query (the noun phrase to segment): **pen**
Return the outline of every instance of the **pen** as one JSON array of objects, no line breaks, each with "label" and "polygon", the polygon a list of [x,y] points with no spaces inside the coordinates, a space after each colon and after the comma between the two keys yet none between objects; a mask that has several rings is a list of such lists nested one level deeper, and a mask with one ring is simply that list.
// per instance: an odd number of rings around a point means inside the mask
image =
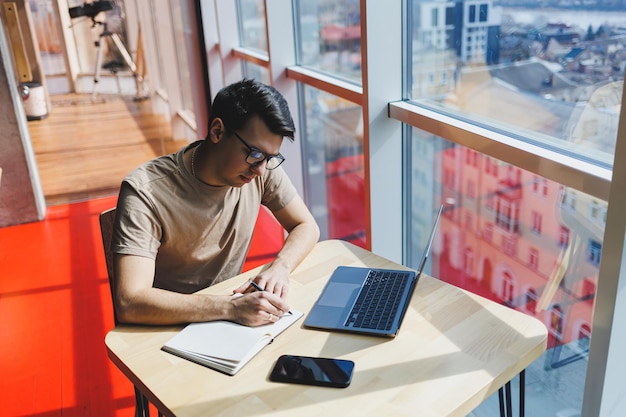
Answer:
[{"label": "pen", "polygon": [[[259,286],[256,282],[252,281],[250,281],[250,285],[252,285],[257,291],[261,291],[261,292],[265,291],[264,289]],[[292,314],[292,313],[289,309],[288,314]]]}]

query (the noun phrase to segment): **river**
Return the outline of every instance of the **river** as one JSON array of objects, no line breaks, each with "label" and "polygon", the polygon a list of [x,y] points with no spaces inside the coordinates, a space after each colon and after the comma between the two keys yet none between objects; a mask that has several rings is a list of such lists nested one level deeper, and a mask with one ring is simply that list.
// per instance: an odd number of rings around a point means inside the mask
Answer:
[{"label": "river", "polygon": [[611,11],[594,11],[559,9],[539,9],[513,8],[502,6],[502,19],[512,17],[515,22],[528,24],[559,23],[564,23],[573,26],[574,25],[586,30],[590,24],[595,31],[600,25],[609,24],[612,26],[620,26],[626,28],[626,11],[621,12]]}]

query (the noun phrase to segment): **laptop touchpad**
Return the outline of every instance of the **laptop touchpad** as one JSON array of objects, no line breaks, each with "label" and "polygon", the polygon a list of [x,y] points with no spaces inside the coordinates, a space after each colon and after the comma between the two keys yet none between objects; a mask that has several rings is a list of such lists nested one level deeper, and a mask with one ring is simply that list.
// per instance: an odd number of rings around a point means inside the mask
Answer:
[{"label": "laptop touchpad", "polygon": [[348,301],[355,291],[359,290],[360,285],[356,284],[340,283],[329,283],[329,285],[321,296],[318,304],[322,306],[343,308],[347,306]]}]

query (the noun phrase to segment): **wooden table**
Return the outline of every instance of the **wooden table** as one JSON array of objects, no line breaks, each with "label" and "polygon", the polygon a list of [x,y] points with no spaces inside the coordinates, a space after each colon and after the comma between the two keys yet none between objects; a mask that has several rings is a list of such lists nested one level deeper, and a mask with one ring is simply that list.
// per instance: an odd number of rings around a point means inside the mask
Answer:
[{"label": "wooden table", "polygon": [[[305,329],[300,320],[268,346],[235,376],[228,376],[161,351],[161,346],[182,328],[119,325],[106,335],[108,356],[165,416],[319,416],[323,415],[352,416],[465,416],[541,355],[546,348],[547,330],[541,321],[428,276],[423,276],[420,280],[398,336],[391,339]],[[289,301],[291,307],[307,313],[319,295],[330,274],[339,265],[379,267],[401,267],[394,263],[344,241],[330,240],[318,243],[312,252],[293,273]],[[350,359],[356,363],[352,384],[346,389],[314,387],[270,382],[267,377],[277,357],[284,353]],[[207,293],[228,294],[256,272],[253,270],[202,291]]]}]

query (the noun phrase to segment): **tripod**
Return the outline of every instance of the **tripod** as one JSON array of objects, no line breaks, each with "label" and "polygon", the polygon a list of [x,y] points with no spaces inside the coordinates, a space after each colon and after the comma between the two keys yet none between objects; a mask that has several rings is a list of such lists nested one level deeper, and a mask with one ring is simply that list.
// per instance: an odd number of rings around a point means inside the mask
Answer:
[{"label": "tripod", "polygon": [[[92,100],[95,100],[97,95],[96,89],[100,78],[101,69],[103,68],[102,62],[104,53],[104,42],[107,38],[111,39],[113,43],[121,55],[124,61],[132,73],[136,81],[136,87],[137,89],[135,99],[137,101],[147,99],[147,95],[145,92],[144,79],[142,75],[137,72],[137,67],[130,54],[124,45],[118,33],[115,33],[108,30],[106,22],[97,21],[93,18],[93,24],[102,25],[103,29],[94,45],[98,48],[94,76],[94,84],[92,94]],[[115,74],[118,87],[118,91],[121,91],[117,74],[122,65],[116,62],[104,64],[111,72]]]}]

